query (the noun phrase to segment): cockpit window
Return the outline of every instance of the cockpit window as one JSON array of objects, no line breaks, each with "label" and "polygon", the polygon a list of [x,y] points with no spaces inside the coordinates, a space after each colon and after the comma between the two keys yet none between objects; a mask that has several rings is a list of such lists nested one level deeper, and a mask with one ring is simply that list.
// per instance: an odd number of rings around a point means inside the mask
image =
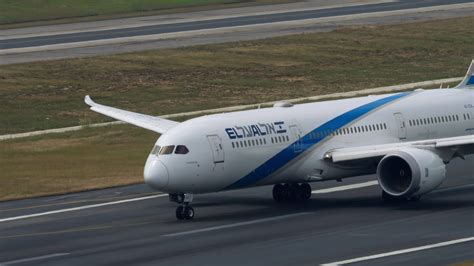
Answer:
[{"label": "cockpit window", "polygon": [[179,145],[176,147],[175,154],[187,154],[189,151],[187,147],[183,145]]},{"label": "cockpit window", "polygon": [[169,145],[171,146],[166,146],[162,147],[159,153],[161,155],[169,154],[173,153],[173,151],[175,147],[174,145]]},{"label": "cockpit window", "polygon": [[155,145],[157,146],[154,146],[150,154],[157,155],[158,155],[161,148],[159,145]]}]

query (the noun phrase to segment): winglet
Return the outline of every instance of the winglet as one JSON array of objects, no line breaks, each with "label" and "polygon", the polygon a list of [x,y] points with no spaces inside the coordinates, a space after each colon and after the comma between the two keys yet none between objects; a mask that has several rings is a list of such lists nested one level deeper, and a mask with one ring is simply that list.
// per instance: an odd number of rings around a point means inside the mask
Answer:
[{"label": "winglet", "polygon": [[96,105],[96,104],[91,98],[89,95],[86,95],[84,99],[85,103],[90,106],[92,107]]},{"label": "winglet", "polygon": [[455,87],[456,88],[474,88],[474,59],[473,59],[467,72],[465,77],[462,82]]}]

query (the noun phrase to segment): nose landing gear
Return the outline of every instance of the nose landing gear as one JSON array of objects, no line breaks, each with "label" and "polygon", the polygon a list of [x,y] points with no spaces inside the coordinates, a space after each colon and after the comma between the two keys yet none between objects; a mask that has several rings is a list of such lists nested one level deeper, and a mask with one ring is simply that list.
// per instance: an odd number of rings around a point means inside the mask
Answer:
[{"label": "nose landing gear", "polygon": [[285,202],[283,201],[292,202],[303,202],[309,200],[311,196],[311,186],[307,183],[298,184],[296,183],[290,183],[292,184],[286,183],[288,184],[278,184],[274,185],[273,190],[273,199],[277,202]]},{"label": "nose landing gear", "polygon": [[194,209],[190,205],[193,199],[193,194],[188,194],[181,193],[177,194],[169,194],[169,197],[170,201],[179,203],[181,205],[176,208],[176,218],[179,220],[190,220],[194,218],[194,213],[195,215]]}]

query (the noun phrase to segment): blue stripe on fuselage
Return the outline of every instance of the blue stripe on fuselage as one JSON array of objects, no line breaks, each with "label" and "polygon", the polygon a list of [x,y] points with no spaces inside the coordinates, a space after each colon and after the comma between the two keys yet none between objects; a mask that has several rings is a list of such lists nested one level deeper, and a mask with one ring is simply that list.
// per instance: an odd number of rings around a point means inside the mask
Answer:
[{"label": "blue stripe on fuselage", "polygon": [[466,85],[474,85],[474,75],[472,76],[471,76],[469,80],[468,80]]},{"label": "blue stripe on fuselage", "polygon": [[351,110],[323,124],[307,134],[278,153],[270,159],[248,174],[239,180],[225,188],[225,190],[247,187],[259,181],[273,173],[304,152],[321,141],[325,137],[318,137],[323,135],[324,132],[332,132],[339,129],[375,109],[383,105],[405,96],[410,93],[399,93],[361,106]]}]

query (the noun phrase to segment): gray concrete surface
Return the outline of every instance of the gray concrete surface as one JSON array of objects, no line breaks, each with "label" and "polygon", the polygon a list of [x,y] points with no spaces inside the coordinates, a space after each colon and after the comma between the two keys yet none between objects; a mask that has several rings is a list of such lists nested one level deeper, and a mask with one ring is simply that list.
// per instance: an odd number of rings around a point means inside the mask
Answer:
[{"label": "gray concrete surface", "polygon": [[[176,221],[174,215],[175,204],[171,203],[164,197],[5,222],[0,222],[0,263],[20,261],[18,265],[115,265],[119,264],[168,265],[315,265],[474,236],[474,175],[470,174],[461,174],[447,180],[440,189],[424,197],[420,202],[398,205],[385,205],[381,199],[379,186],[373,186],[322,194],[315,194],[310,202],[302,205],[276,204],[271,200],[271,187],[264,187],[196,196],[194,203],[196,216],[194,221]],[[152,193],[144,184],[124,187],[58,196],[0,203],[0,219],[17,216],[146,196]],[[358,263],[362,265],[445,265],[474,259],[474,241],[465,243]],[[327,182],[313,184],[313,190],[374,180],[372,176],[345,179],[343,183]],[[460,165],[453,163],[450,169],[457,169]]]},{"label": "gray concrete surface", "polygon": [[449,1],[445,0],[413,1],[402,0],[402,1],[373,4],[300,11],[289,11],[285,13],[268,14],[174,23],[169,21],[164,24],[132,28],[79,32],[46,36],[6,39],[0,40],[0,64],[6,64],[45,60],[119,53],[153,49],[177,47],[202,44],[217,43],[256,39],[300,33],[305,33],[331,30],[343,26],[402,23],[427,20],[467,16],[471,16],[474,12],[474,1],[460,0]]}]

